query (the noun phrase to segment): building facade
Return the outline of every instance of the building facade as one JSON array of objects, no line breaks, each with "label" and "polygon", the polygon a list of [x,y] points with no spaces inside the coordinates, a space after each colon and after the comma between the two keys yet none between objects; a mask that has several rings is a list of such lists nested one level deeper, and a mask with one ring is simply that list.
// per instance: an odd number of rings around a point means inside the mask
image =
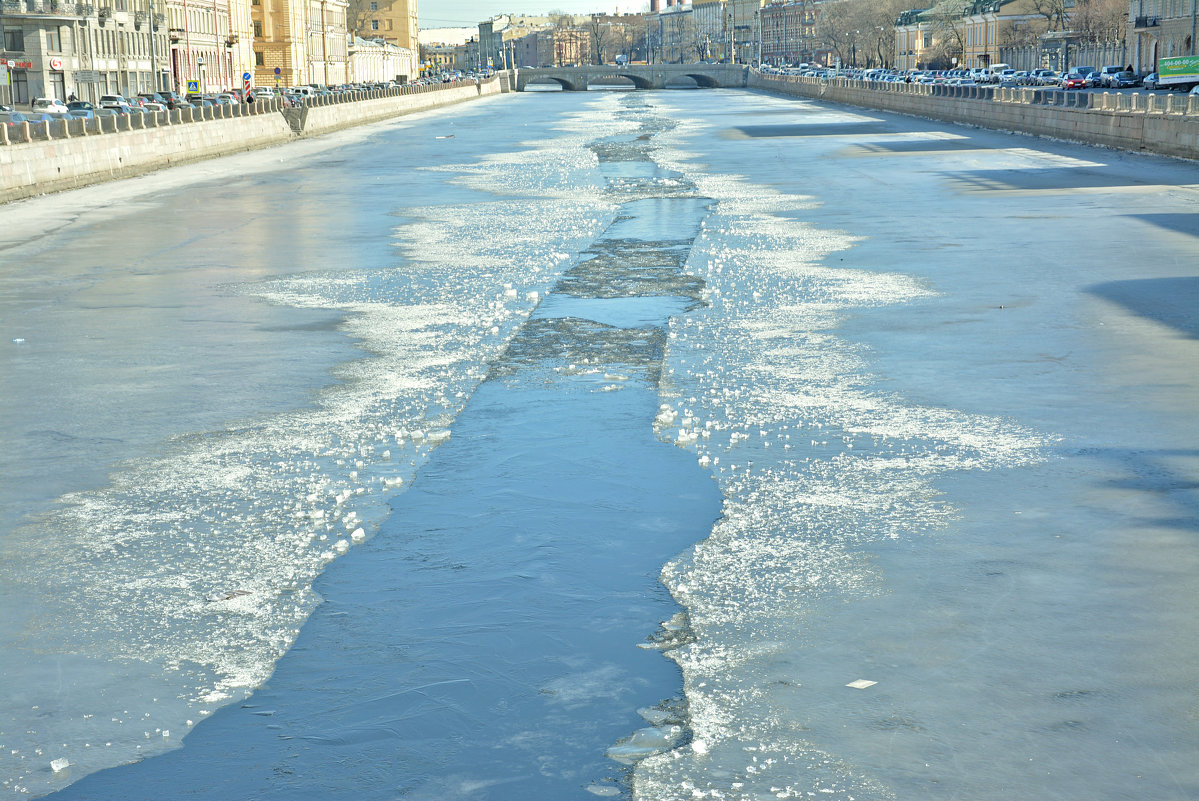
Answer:
[{"label": "building facade", "polygon": [[380,39],[415,53],[419,52],[418,0],[364,0],[356,3],[357,17],[349,21],[349,26],[357,36],[367,39]]},{"label": "building facade", "polygon": [[170,62],[171,84],[168,88],[180,91],[216,92],[242,86],[242,73],[249,67],[251,49],[249,0],[211,0],[207,2],[191,0],[167,0],[165,4],[170,40]]},{"label": "building facade", "polygon": [[767,0],[729,0],[726,4],[726,12],[731,30],[733,53],[733,59],[736,63],[749,64],[757,61],[758,51],[758,27],[760,23],[759,12]]},{"label": "building facade", "polygon": [[658,55],[661,62],[672,63],[694,62],[700,59],[699,53],[704,49],[702,44],[698,42],[693,23],[693,7],[689,4],[684,5],[680,3],[666,8],[657,14],[660,47]]},{"label": "building facade", "polygon": [[1196,55],[1199,51],[1199,14],[1195,0],[1130,0],[1129,21],[1127,40],[1130,46],[1130,57],[1135,68],[1143,74],[1156,71],[1159,58],[1186,55]]},{"label": "building facade", "polygon": [[818,48],[814,34],[816,15],[815,6],[812,0],[776,0],[762,7],[760,14],[762,46],[762,62],[775,65],[792,65],[802,63],[812,63],[816,61]]},{"label": "building facade", "polygon": [[250,0],[250,19],[254,65],[246,71],[251,73],[253,86],[284,87],[308,84],[333,85],[346,83],[349,79],[349,35],[347,18],[348,4],[346,0]]},{"label": "building facade", "polygon": [[134,94],[155,89],[155,78],[164,89],[169,75],[169,47],[163,6],[144,0],[106,0],[105,4],[66,2],[59,0],[3,0],[0,4],[0,61],[13,63],[13,67],[0,70],[0,103],[27,104],[37,97],[77,98],[96,102],[102,94]]},{"label": "building facade", "polygon": [[691,9],[692,25],[695,30],[695,35],[704,53],[699,59],[715,61],[728,61],[733,50],[733,30],[730,25],[731,21],[725,0],[692,0]]},{"label": "building facade", "polygon": [[[1010,42],[1027,39],[1026,31],[1044,31],[1048,23],[1045,16],[1039,9],[1037,0],[975,0],[963,3],[963,14],[951,20],[934,20],[927,11],[906,11],[896,22],[894,63],[898,69],[926,68],[934,64],[941,68],[957,67],[967,69],[987,67],[1001,62],[1000,50]],[[1068,24],[1070,8],[1062,10],[1064,24]]]},{"label": "building facade", "polygon": [[411,51],[380,39],[366,40],[355,36],[349,49],[349,71],[348,80],[352,83],[385,83],[391,80],[402,84],[415,77],[414,68],[416,57]]}]

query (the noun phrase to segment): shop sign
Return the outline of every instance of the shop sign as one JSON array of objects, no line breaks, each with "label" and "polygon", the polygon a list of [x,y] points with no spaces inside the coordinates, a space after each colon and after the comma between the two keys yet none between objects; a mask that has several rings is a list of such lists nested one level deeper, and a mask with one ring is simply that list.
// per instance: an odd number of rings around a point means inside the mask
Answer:
[{"label": "shop sign", "polygon": [[51,70],[60,71],[63,69],[63,62],[61,58],[50,58],[49,61],[49,66]]}]

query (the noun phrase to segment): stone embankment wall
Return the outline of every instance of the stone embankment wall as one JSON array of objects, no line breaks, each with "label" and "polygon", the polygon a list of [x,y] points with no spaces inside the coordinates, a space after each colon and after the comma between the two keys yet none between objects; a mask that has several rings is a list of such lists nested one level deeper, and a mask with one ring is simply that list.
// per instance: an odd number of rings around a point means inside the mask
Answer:
[{"label": "stone embankment wall", "polygon": [[868,82],[841,78],[825,79],[797,76],[763,75],[752,71],[748,87],[787,94],[980,127],[1037,135],[1089,144],[1199,160],[1199,96],[1186,96],[1167,93],[1093,93],[1025,88],[955,87],[931,85]]},{"label": "stone embankment wall", "polygon": [[34,133],[24,126],[0,127],[0,203],[140,174],[180,164],[288,142],[300,136],[312,136],[502,92],[499,79],[484,82],[413,88],[418,91],[370,91],[349,102],[330,102],[317,98],[302,107],[282,109],[274,102],[213,110],[187,109],[122,117],[53,122]]}]

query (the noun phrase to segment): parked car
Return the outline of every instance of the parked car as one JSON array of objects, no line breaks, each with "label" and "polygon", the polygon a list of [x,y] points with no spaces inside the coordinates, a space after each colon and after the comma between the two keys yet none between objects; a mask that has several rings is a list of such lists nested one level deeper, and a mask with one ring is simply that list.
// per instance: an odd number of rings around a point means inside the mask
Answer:
[{"label": "parked car", "polygon": [[1059,76],[1052,70],[1045,68],[1040,68],[1032,71],[1032,77],[1036,80],[1036,85],[1049,86],[1057,86],[1060,82]]},{"label": "parked car", "polygon": [[1109,85],[1113,88],[1125,88],[1140,86],[1140,79],[1135,72],[1127,71],[1122,71],[1111,77]]},{"label": "parked car", "polygon": [[158,93],[162,100],[167,106],[171,110],[178,108],[190,107],[190,104],[173,91],[162,91]]},{"label": "parked car", "polygon": [[27,121],[27,117],[23,113],[16,111],[10,110],[8,111],[0,111],[0,123],[9,126],[14,126]]},{"label": "parked car", "polygon": [[85,101],[72,101],[67,104],[67,112],[85,110],[92,111],[96,108],[92,103]]},{"label": "parked car", "polygon": [[65,112],[68,110],[65,102],[54,97],[44,98],[35,98],[32,102],[31,107],[33,111],[38,112],[58,111]]},{"label": "parked car", "polygon": [[1192,87],[1192,88],[1189,94],[1192,95],[1199,96],[1199,84],[1195,85],[1197,86]]},{"label": "parked car", "polygon": [[215,100],[219,105],[237,105],[241,102],[233,95],[228,93],[223,93],[216,95]]},{"label": "parked car", "polygon": [[1067,90],[1072,89],[1085,89],[1087,86],[1087,80],[1084,75],[1077,73],[1071,73],[1062,78],[1062,88]]},{"label": "parked car", "polygon": [[168,109],[165,103],[148,101],[141,107],[144,112],[154,112],[167,111]]},{"label": "parked car", "polygon": [[1158,89],[1158,83],[1159,77],[1158,72],[1155,71],[1144,77],[1141,83],[1146,90],[1153,91]]},{"label": "parked car", "polygon": [[1090,75],[1092,73],[1098,71],[1098,68],[1093,66],[1077,66],[1070,68],[1069,72],[1079,74],[1085,77]]},{"label": "parked car", "polygon": [[96,110],[89,108],[73,108],[68,113],[71,118],[76,119],[93,119],[96,115]]},{"label": "parked car", "polygon": [[1100,73],[1100,85],[1110,88],[1114,86],[1114,77],[1125,69],[1119,65],[1108,65],[1097,71]]},{"label": "parked car", "polygon": [[101,95],[99,105],[102,108],[124,109],[127,114],[130,110],[130,106],[128,101],[123,96],[117,95]]}]

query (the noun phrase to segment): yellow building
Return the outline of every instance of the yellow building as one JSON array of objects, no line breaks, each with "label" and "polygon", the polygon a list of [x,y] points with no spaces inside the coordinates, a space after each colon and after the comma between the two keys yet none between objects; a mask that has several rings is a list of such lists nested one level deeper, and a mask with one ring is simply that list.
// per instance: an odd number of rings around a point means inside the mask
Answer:
[{"label": "yellow building", "polygon": [[987,67],[1000,61],[999,50],[1010,42],[1021,38],[1020,33],[1025,30],[1038,34],[1047,26],[1045,16],[1036,10],[1036,0],[974,0],[963,4],[963,13],[951,19],[936,19],[927,11],[908,11],[901,15],[896,25],[895,48],[895,64],[900,69],[923,67],[939,59],[961,68]]},{"label": "yellow building", "polygon": [[311,83],[329,85],[345,83],[348,79],[347,0],[250,0],[250,20],[253,43],[254,68],[246,70],[253,73],[253,86],[280,87],[293,86]]},{"label": "yellow building", "polygon": [[351,27],[356,28],[355,34],[366,39],[380,39],[411,51],[415,53],[419,52],[417,0],[365,0],[360,3],[361,9],[358,19],[351,21]]}]

